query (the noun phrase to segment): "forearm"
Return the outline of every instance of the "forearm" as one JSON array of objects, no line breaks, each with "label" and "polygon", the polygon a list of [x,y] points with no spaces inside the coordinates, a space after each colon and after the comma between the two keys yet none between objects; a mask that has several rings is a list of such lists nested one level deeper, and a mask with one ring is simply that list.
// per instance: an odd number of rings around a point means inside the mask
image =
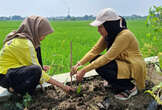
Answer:
[{"label": "forearm", "polygon": [[90,71],[94,69],[95,69],[94,64],[93,66],[90,62],[90,64],[86,66],[79,70],[86,72],[85,73]]},{"label": "forearm", "polygon": [[92,71],[90,70],[96,69],[102,66],[103,66],[111,61],[111,58],[109,59],[104,56],[106,55],[103,55],[99,57],[88,65],[83,68],[84,71],[87,72]]},{"label": "forearm", "polygon": [[96,69],[105,65],[106,64],[107,64],[111,61],[115,59],[115,58],[121,54],[121,52],[127,48],[129,44],[129,37],[125,36],[121,35],[123,36],[118,36],[114,42],[109,50],[103,55],[99,57],[90,64],[84,67],[83,70],[87,72],[93,69]]},{"label": "forearm", "polygon": [[53,85],[54,87],[54,85],[63,89],[64,89],[64,84],[52,78],[50,78],[47,82]]},{"label": "forearm", "polygon": [[90,51],[91,52],[89,52],[79,61],[80,65],[83,65],[89,62],[98,55],[96,54],[95,54]]},{"label": "forearm", "polygon": [[107,44],[104,39],[102,36],[98,41],[88,53],[79,61],[81,65],[87,64],[86,63],[91,61],[93,59],[103,51],[106,49]]}]

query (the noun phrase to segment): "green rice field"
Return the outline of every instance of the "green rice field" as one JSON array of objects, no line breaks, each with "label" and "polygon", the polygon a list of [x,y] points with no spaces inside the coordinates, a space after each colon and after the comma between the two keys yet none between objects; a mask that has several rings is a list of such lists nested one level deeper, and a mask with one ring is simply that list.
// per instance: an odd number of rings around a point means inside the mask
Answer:
[{"label": "green rice field", "polygon": [[[89,26],[90,21],[51,21],[51,24],[54,29],[54,33],[53,33],[49,35],[41,42],[42,54],[43,61],[44,65],[51,65],[52,68],[49,74],[53,74],[62,73],[70,71],[70,41],[72,41],[73,50],[72,48],[73,56],[73,65],[88,52],[95,43],[96,43],[100,36],[98,32],[97,33],[97,28]],[[145,20],[128,20],[127,24],[129,29],[135,34],[139,42],[140,48],[144,57],[147,57],[157,55],[157,52],[161,51],[162,53],[162,47],[161,45],[162,39],[157,39],[159,40],[153,42],[152,37],[146,37],[146,34],[151,31],[150,30],[145,24]],[[20,26],[21,21],[0,21],[0,48],[2,48],[4,38],[10,31],[15,30]],[[150,45],[151,44],[155,45],[159,48],[155,48]]]}]

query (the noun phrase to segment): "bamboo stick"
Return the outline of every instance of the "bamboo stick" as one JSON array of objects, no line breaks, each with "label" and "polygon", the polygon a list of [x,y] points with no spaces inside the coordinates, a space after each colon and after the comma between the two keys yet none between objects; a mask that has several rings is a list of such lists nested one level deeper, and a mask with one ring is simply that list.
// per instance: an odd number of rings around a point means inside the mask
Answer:
[{"label": "bamboo stick", "polygon": [[[70,71],[72,67],[72,40],[70,43]],[[72,85],[72,75],[70,73],[71,81],[71,87]]]}]

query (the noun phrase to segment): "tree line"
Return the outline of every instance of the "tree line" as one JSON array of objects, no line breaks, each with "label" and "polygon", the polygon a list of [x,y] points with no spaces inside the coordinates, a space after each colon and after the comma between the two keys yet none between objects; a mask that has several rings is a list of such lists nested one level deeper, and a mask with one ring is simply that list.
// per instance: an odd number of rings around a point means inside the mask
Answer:
[{"label": "tree line", "polygon": [[[51,17],[46,17],[50,20],[73,20],[71,21],[80,20],[94,20],[95,18],[95,16],[91,15],[86,15],[78,17],[68,15],[66,16]],[[5,20],[3,21],[9,20],[13,20],[18,21],[19,20],[23,20],[26,18],[18,15],[13,15],[15,16],[8,16],[10,17],[5,16],[1,16],[0,19],[1,21]],[[123,16],[127,19],[145,19],[148,17],[146,16],[132,15],[130,16]]]}]

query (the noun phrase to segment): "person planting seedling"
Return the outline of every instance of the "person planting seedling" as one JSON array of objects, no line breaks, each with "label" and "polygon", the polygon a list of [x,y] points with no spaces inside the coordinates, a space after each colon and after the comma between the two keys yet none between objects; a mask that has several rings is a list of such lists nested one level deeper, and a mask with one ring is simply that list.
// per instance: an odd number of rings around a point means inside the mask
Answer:
[{"label": "person planting seedling", "polygon": [[[103,9],[96,15],[96,20],[89,24],[92,26],[98,27],[98,32],[99,32],[101,36],[97,43],[95,45],[77,64],[72,67],[72,71],[71,75],[77,74],[76,75],[76,77],[77,81],[81,81],[86,73],[93,69],[95,69],[98,74],[104,79],[106,80],[113,90],[115,94],[115,98],[121,100],[127,100],[133,96],[137,94],[137,89],[142,91],[145,87],[146,67],[146,66],[145,62],[141,54],[139,47],[138,42],[135,36],[127,27],[126,22],[124,18],[116,14],[114,10],[110,8],[105,8],[107,9]],[[87,65],[80,69],[78,69],[78,67],[87,63],[89,62],[91,63]],[[107,50],[107,51],[103,56],[99,54],[105,50]],[[131,80],[135,80],[136,84],[132,83]]]},{"label": "person planting seedling", "polygon": [[48,21],[46,18],[39,16],[29,16],[23,21],[18,29],[18,30],[12,32],[7,35],[4,41],[4,43],[3,47],[0,52],[0,86],[7,88],[9,92],[24,95],[28,92],[31,96],[33,94],[36,87],[39,83],[41,83],[46,82],[59,87],[65,91],[66,92],[73,91],[74,89],[69,86],[65,86],[48,75],[45,71],[46,71],[50,68],[47,66],[44,67],[42,63],[41,54],[40,41],[44,40],[47,35],[53,32],[53,30]]}]

